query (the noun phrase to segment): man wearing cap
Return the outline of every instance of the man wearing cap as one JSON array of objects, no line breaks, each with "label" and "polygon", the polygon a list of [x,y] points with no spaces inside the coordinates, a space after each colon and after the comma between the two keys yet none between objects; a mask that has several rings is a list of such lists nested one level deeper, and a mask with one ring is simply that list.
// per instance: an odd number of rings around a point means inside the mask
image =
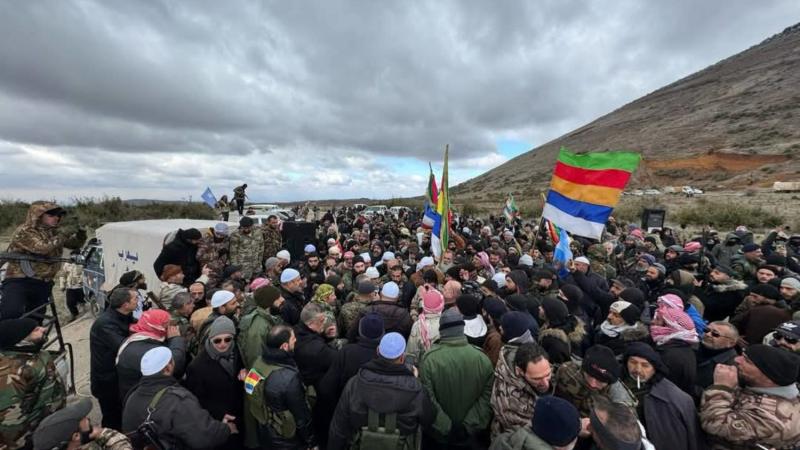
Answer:
[{"label": "man wearing cap", "polygon": [[439,270],[435,266],[435,262],[433,257],[427,256],[421,259],[417,266],[416,272],[411,275],[410,279],[418,289],[423,283],[424,285],[423,273],[428,270],[434,270],[436,274],[438,283],[443,285],[444,281],[444,274]]},{"label": "man wearing cap", "polygon": [[786,303],[795,311],[795,316],[800,308],[800,280],[793,277],[787,277],[782,279],[779,288],[781,296]]},{"label": "man wearing cap", "polygon": [[262,232],[264,239],[264,244],[263,257],[266,258],[274,257],[282,249],[282,238],[279,226],[279,221],[277,215],[269,215],[266,222],[262,227]]},{"label": "man wearing cap", "polygon": [[380,294],[380,300],[372,302],[365,309],[365,313],[373,312],[379,314],[383,319],[386,332],[398,332],[406,339],[410,334],[413,322],[409,314],[408,310],[398,305],[398,300],[400,293],[399,286],[394,282],[388,282],[382,288]]},{"label": "man wearing cap", "polygon": [[263,343],[267,335],[273,326],[283,323],[281,316],[281,309],[284,303],[280,290],[269,284],[256,289],[252,295],[256,306],[252,311],[241,318],[239,324],[239,332],[237,336],[237,344],[241,354],[244,367],[249,368],[263,352]]},{"label": "man wearing cap", "polygon": [[588,417],[591,411],[591,404],[599,397],[605,398],[610,401],[631,406],[636,406],[635,397],[619,379],[621,368],[612,350],[602,345],[594,345],[587,350],[582,362],[571,361],[561,364],[554,379],[555,395],[570,401],[580,412],[582,417]]},{"label": "man wearing cap", "polygon": [[729,321],[736,326],[739,332],[746,342],[750,344],[761,343],[766,335],[782,323],[791,319],[791,312],[781,300],[779,290],[771,284],[759,284],[752,287],[749,294],[745,299],[743,310]]},{"label": "man wearing cap", "polygon": [[207,336],[209,326],[213,323],[216,318],[224,315],[230,318],[238,326],[237,312],[239,311],[240,307],[236,294],[230,290],[226,289],[220,289],[213,293],[209,306],[213,309],[197,330],[198,344],[203,344]]},{"label": "man wearing cap", "polygon": [[[64,248],[79,249],[86,239],[86,230],[74,227],[60,227],[63,218],[66,214],[65,210],[54,203],[45,201],[36,201],[31,204],[25,222],[14,231],[7,252],[49,257],[61,257]],[[50,297],[54,278],[60,269],[61,263],[14,261],[8,261],[5,277],[2,283],[3,291],[3,300],[0,304],[0,320],[16,318],[46,303]]]},{"label": "man wearing cap", "polygon": [[62,407],[65,403],[66,395],[65,388],[57,373],[49,352],[39,350],[45,339],[46,328],[38,326],[38,321],[31,318],[18,318],[0,321],[0,443],[4,443],[13,448],[21,448],[33,430],[43,418]]},{"label": "man wearing cap", "polygon": [[200,404],[196,397],[173,377],[175,366],[170,350],[165,347],[155,347],[143,355],[141,361],[141,381],[131,390],[126,399],[123,413],[122,432],[129,433],[135,431],[149,418],[159,441],[168,448],[213,448],[226,443],[231,433],[238,433],[233,417],[226,415],[222,421],[215,420]]},{"label": "man wearing cap", "polygon": [[209,267],[211,271],[208,276],[208,281],[207,286],[211,288],[215,287],[220,283],[223,270],[228,265],[230,241],[229,238],[230,231],[226,223],[217,223],[203,238],[198,248],[197,259],[201,267],[205,266]]},{"label": "man wearing cap", "polygon": [[249,281],[262,270],[264,246],[264,238],[261,228],[254,228],[254,221],[249,217],[245,216],[240,219],[238,229],[231,233],[229,247],[230,255],[229,260],[230,264],[240,267],[243,273],[243,278]]},{"label": "man wearing cap", "polygon": [[736,278],[740,279],[751,285],[757,282],[756,273],[759,266],[764,263],[762,251],[759,245],[752,243],[748,243],[741,247],[740,253],[731,258],[730,266],[736,274]]},{"label": "man wearing cap", "polygon": [[129,327],[133,322],[132,312],[138,307],[137,294],[134,290],[126,288],[119,288],[114,290],[108,298],[108,307],[100,314],[92,325],[90,332],[90,378],[92,395],[97,398],[102,414],[102,425],[108,428],[119,429],[121,422],[122,406],[119,400],[119,392],[116,365],[116,357],[122,343],[129,335]]},{"label": "man wearing cap", "polygon": [[300,313],[306,302],[303,292],[304,288],[304,282],[300,274],[296,269],[291,268],[287,268],[282,271],[280,278],[281,288],[280,286],[281,295],[285,301],[281,310],[282,317],[285,323],[291,326],[297,325],[300,321]]},{"label": "man wearing cap", "polygon": [[704,319],[708,321],[714,321],[723,320],[734,315],[736,309],[747,294],[748,286],[743,282],[734,278],[735,272],[727,266],[720,265],[716,265],[713,270],[709,273],[707,282],[705,280],[703,289],[695,292],[705,306],[704,315]]},{"label": "man wearing cap", "polygon": [[634,394],[638,402],[637,415],[647,431],[649,440],[659,449],[696,450],[703,448],[696,408],[692,397],[680,389],[666,377],[668,369],[657,352],[647,344],[640,342],[628,344],[623,361],[623,382]]},{"label": "man wearing cap", "polygon": [[338,319],[338,326],[340,335],[348,338],[357,336],[357,325],[359,320],[367,306],[379,298],[379,294],[375,284],[371,281],[364,279],[358,283],[355,297],[353,300],[346,303],[341,307]]},{"label": "man wearing cap", "polygon": [[649,329],[640,321],[641,313],[640,309],[631,303],[623,300],[619,300],[611,304],[608,314],[606,318],[597,329],[593,339],[595,343],[604,345],[612,349],[616,355],[621,355],[624,353],[626,346],[633,342],[643,342],[649,339]]},{"label": "man wearing cap", "polygon": [[[343,450],[351,447],[350,443],[368,423],[370,415],[377,415],[381,422],[386,423],[386,416],[396,415],[397,441],[406,441],[406,448],[416,448],[421,428],[430,426],[435,419],[434,407],[423,387],[409,366],[405,365],[405,340],[400,334],[393,332],[383,336],[378,347],[378,357],[364,364],[358,374],[350,379],[346,385],[336,408],[330,428],[328,446],[328,450]],[[353,442],[353,446],[364,445],[360,448],[370,448],[365,435],[361,434],[360,441]]]},{"label": "man wearing cap", "polygon": [[88,399],[84,398],[46,417],[38,426],[33,435],[33,450],[51,450],[55,448],[70,450],[132,450],[133,448],[129,439],[123,434],[113,429],[92,425],[89,415],[92,408],[92,402]]},{"label": "man wearing cap", "polygon": [[736,366],[717,365],[714,375],[714,384],[704,391],[700,408],[700,419],[702,427],[709,436],[714,448],[754,448],[758,445],[764,448],[793,449],[800,445],[800,394],[796,383],[800,366],[800,357],[784,350],[760,344],[748,346],[743,354],[735,359]]},{"label": "man wearing cap", "polygon": [[578,436],[581,430],[581,421],[577,410],[572,404],[560,398],[552,396],[539,397],[533,406],[537,412],[530,421],[524,425],[506,432],[493,439],[490,450],[572,450],[576,444]]},{"label": "man wearing cap", "polygon": [[186,287],[201,276],[201,267],[198,262],[197,257],[198,247],[202,240],[202,235],[199,230],[193,228],[184,230],[182,229],[177,230],[172,240],[165,244],[153,265],[156,275],[160,277],[166,265],[172,264],[180,266],[184,276],[184,284]]},{"label": "man wearing cap", "polygon": [[769,345],[779,348],[787,350],[800,356],[800,321],[796,320],[780,324],[771,335],[766,336],[764,341],[768,341]]},{"label": "man wearing cap", "polygon": [[490,401],[494,377],[494,370],[489,359],[482,351],[468,343],[464,333],[464,318],[454,307],[442,313],[439,326],[440,339],[423,356],[419,365],[420,380],[436,406],[436,418],[432,427],[428,429],[423,437],[423,448],[446,448],[462,446],[481,437],[488,429],[492,415]]}]

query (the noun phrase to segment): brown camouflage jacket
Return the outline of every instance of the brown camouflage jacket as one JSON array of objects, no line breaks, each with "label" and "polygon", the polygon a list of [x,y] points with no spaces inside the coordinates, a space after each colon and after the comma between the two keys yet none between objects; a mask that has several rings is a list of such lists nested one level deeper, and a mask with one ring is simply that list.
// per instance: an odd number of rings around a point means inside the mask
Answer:
[{"label": "brown camouflage jacket", "polygon": [[495,377],[490,400],[490,404],[495,416],[491,425],[492,436],[494,437],[501,433],[523,426],[530,426],[534,411],[534,404],[537,398],[535,390],[527,383],[523,377],[516,375],[513,361],[518,346],[504,345],[501,350],[501,354],[498,359],[494,374]]},{"label": "brown camouflage jacket", "polygon": [[280,231],[266,224],[262,228],[264,239],[264,247],[263,258],[266,259],[274,256],[282,249],[282,237]]},{"label": "brown camouflage jacket", "polygon": [[208,288],[216,287],[219,283],[225,267],[228,265],[229,238],[225,237],[221,242],[215,242],[213,234],[203,237],[201,244],[199,245],[196,257],[200,266],[208,265],[212,272],[209,276]]},{"label": "brown camouflage jacket", "polygon": [[107,428],[103,428],[98,438],[89,443],[79,447],[80,450],[134,450],[130,441],[122,432]]},{"label": "brown camouflage jacket", "polygon": [[65,388],[57,374],[49,352],[30,353],[19,351],[2,350],[0,354],[0,448],[6,446],[11,449],[16,449],[23,445],[26,438],[38,425],[42,419],[65,406],[66,394]]},{"label": "brown camouflage jacket", "polygon": [[[7,252],[12,252],[54,257],[61,257],[64,248],[76,249],[80,247],[85,239],[85,235],[82,237],[73,232],[59,231],[58,227],[45,227],[40,222],[41,216],[47,211],[57,207],[55,203],[42,201],[38,201],[31,204],[25,222],[17,228],[13,234]],[[46,281],[52,281],[61,268],[61,263],[32,262],[31,266],[35,274],[34,278]],[[26,276],[19,262],[9,261],[7,267],[6,278],[25,278]]]},{"label": "brown camouflage jacket", "polygon": [[594,402],[597,397],[604,397],[611,402],[623,404],[635,408],[637,404],[635,397],[625,385],[619,381],[613,383],[598,391],[591,390],[587,385],[579,362],[569,361],[559,367],[554,380],[555,395],[571,402],[579,411],[582,417],[589,417]]},{"label": "brown camouflage jacket", "polygon": [[778,388],[794,395],[789,398],[755,391],[750,388],[740,389],[732,389],[725,386],[713,385],[704,391],[700,409],[700,420],[702,428],[708,433],[713,449],[737,450],[757,448],[756,444],[777,450],[794,449],[800,446],[800,397],[796,386]]}]

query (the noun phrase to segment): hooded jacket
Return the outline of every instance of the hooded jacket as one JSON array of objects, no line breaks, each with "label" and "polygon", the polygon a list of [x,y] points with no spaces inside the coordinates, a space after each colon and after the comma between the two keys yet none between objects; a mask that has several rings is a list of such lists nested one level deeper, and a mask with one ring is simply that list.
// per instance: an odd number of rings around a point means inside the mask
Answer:
[{"label": "hooded jacket", "polygon": [[512,346],[504,346],[498,359],[494,374],[495,379],[493,384],[490,402],[494,415],[491,428],[492,436],[496,436],[500,434],[519,427],[529,426],[534,415],[534,404],[538,396],[535,390],[528,384],[524,378],[515,373],[514,358],[517,348]]},{"label": "hooded jacket", "polygon": [[198,249],[198,247],[190,242],[186,236],[187,230],[178,230],[173,240],[165,245],[156,259],[153,265],[156,274],[160,277],[164,268],[168,264],[172,264],[181,266],[184,276],[184,285],[188,286],[201,275],[200,267],[196,257]]},{"label": "hooded jacket", "polygon": [[730,267],[733,258],[743,246],[741,238],[734,233],[728,233],[726,236],[724,241],[716,245],[711,252],[711,253],[718,263]]},{"label": "hooded jacket", "polygon": [[[47,211],[59,207],[54,202],[38,201],[31,204],[24,223],[17,228],[13,234],[8,248],[8,252],[20,253],[43,256],[54,257],[62,256],[63,248],[75,249],[80,248],[86,238],[85,232],[79,232],[67,234],[60,232],[58,227],[47,227],[41,223],[41,216]],[[51,282],[61,267],[61,263],[30,262],[34,273],[33,278]],[[18,261],[8,261],[5,277],[9,279],[27,277]]]}]

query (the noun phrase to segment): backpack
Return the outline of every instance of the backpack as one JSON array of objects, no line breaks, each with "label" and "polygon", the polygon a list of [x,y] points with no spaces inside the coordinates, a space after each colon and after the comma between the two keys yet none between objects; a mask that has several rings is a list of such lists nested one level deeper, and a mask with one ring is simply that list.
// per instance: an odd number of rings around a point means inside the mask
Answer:
[{"label": "backpack", "polygon": [[[413,434],[402,436],[397,426],[397,413],[380,414],[370,408],[368,411],[368,422],[366,426],[362,427],[353,442],[350,448],[352,450],[415,450],[420,448],[419,430]],[[384,425],[380,427],[380,419],[383,418]]]},{"label": "backpack", "polygon": [[295,436],[296,430],[296,423],[292,414],[289,410],[277,411],[266,404],[266,397],[264,394],[264,388],[267,380],[274,371],[283,368],[279,366],[267,364],[263,359],[259,358],[246,376],[244,382],[245,391],[248,396],[249,411],[261,427],[262,426],[268,425],[277,435],[285,439],[291,439]]},{"label": "backpack", "polygon": [[151,416],[164,393],[168,390],[168,386],[159,390],[151,400],[147,409],[147,415],[144,422],[132,432],[126,434],[130,441],[133,449],[140,450],[167,450],[167,447],[161,441],[158,436],[158,432],[153,421],[151,420]]}]

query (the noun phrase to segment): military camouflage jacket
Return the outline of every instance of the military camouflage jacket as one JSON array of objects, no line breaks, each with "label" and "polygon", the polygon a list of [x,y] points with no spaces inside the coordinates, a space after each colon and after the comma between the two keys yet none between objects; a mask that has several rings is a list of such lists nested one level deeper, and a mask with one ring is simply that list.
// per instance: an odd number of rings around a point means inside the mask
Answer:
[{"label": "military camouflage jacket", "polygon": [[56,373],[54,364],[48,352],[31,353],[19,351],[2,350],[0,354],[0,444],[7,444],[12,450],[20,447],[24,442],[27,435],[33,431],[42,419],[65,406],[66,395],[65,388]]},{"label": "military camouflage jacket", "polygon": [[241,267],[245,279],[250,280],[255,273],[261,272],[262,266],[264,246],[264,237],[262,233],[259,229],[254,228],[250,233],[246,235],[238,231],[233,232],[230,237],[230,251],[229,264]]},{"label": "military camouflage jacket", "polygon": [[263,255],[264,259],[275,256],[282,248],[282,238],[280,231],[266,224],[262,228],[264,239],[264,250]]},{"label": "military camouflage jacket", "polygon": [[796,386],[772,388],[783,392],[785,396],[771,395],[768,389],[761,389],[759,393],[750,388],[742,389],[732,389],[726,386],[712,385],[704,391],[700,409],[700,420],[702,428],[708,433],[713,449],[735,450],[756,448],[756,444],[779,450],[797,448],[800,444],[800,397]]},{"label": "military camouflage jacket", "polygon": [[537,398],[537,392],[526,382],[524,378],[516,374],[513,360],[518,347],[506,344],[501,350],[494,373],[494,382],[490,402],[494,415],[491,427],[493,437],[516,428],[530,425],[534,412],[534,404]]},{"label": "military camouflage jacket", "polygon": [[84,450],[132,450],[133,448],[129,439],[122,432],[107,428],[103,428],[98,438],[87,444],[80,446],[79,449]]},{"label": "military camouflage jacket", "polygon": [[[8,251],[12,252],[54,257],[61,257],[63,248],[75,249],[80,247],[86,238],[85,234],[76,233],[69,230],[61,230],[57,227],[52,228],[43,226],[40,222],[41,216],[47,211],[57,207],[55,203],[38,201],[31,204],[25,223],[18,227],[12,236]],[[61,263],[54,263],[32,262],[31,265],[34,273],[33,277],[46,281],[52,281],[60,269]],[[25,278],[26,276],[19,262],[9,260],[6,273],[6,278]]]},{"label": "military camouflage jacket", "polygon": [[611,402],[620,403],[635,408],[637,404],[635,397],[625,385],[619,381],[611,384],[599,391],[593,391],[587,386],[579,362],[571,361],[562,364],[557,371],[554,383],[555,395],[573,403],[579,411],[582,417],[589,417],[594,402],[597,397],[604,397]]},{"label": "military camouflage jacket", "polygon": [[229,251],[230,240],[227,236],[220,242],[216,242],[213,235],[208,235],[203,238],[201,245],[199,245],[196,257],[200,266],[208,265],[212,272],[209,276],[208,288],[217,286],[223,273],[224,268],[227,266],[229,257],[228,253]]}]

